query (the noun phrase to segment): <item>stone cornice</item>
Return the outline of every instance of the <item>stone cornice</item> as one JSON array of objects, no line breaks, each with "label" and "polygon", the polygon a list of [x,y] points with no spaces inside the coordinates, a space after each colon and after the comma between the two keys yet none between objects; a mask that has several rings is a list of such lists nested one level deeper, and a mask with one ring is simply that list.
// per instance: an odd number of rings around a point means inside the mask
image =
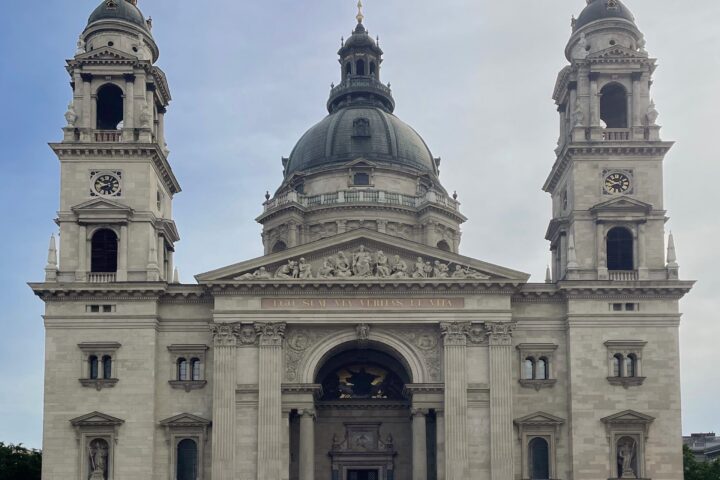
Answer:
[{"label": "stone cornice", "polygon": [[649,298],[680,299],[691,290],[695,282],[691,281],[645,281],[623,282],[599,281],[563,281],[558,283],[558,287],[568,299],[615,299],[627,296],[634,298]]},{"label": "stone cornice", "polygon": [[181,188],[164,153],[158,144],[152,143],[51,143],[50,146],[60,159],[71,157],[91,157],[95,159],[99,157],[112,157],[125,162],[132,157],[150,157],[159,174],[168,190],[173,194],[179,193]]},{"label": "stone cornice", "polygon": [[45,301],[61,301],[96,298],[133,301],[134,300],[152,300],[157,301],[167,288],[167,282],[124,282],[122,283],[100,283],[96,284],[88,283],[29,283],[30,287],[34,293]]},{"label": "stone cornice", "polygon": [[645,157],[649,157],[664,156],[674,144],[674,142],[652,141],[654,142],[642,141],[628,141],[624,142],[578,142],[566,144],[563,149],[559,154],[543,187],[544,191],[551,193],[557,185],[570,162],[574,160],[573,156],[608,156],[613,155]]}]

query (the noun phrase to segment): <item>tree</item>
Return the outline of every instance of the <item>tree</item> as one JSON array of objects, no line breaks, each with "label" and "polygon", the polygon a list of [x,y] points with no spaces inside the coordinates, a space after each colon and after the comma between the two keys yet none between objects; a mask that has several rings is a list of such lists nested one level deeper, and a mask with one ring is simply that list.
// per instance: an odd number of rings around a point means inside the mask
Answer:
[{"label": "tree", "polygon": [[716,461],[704,463],[697,461],[694,455],[688,446],[684,444],[683,449],[684,471],[684,480],[720,480],[720,461]]},{"label": "tree", "polygon": [[20,445],[5,444],[0,441],[0,480],[40,480],[41,474],[42,455],[40,451],[28,449]]}]

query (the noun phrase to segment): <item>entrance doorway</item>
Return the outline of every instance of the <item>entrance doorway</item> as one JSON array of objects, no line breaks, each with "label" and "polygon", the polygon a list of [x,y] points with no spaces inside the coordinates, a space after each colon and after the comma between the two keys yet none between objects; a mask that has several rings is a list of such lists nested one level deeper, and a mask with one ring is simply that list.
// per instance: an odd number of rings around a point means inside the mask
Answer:
[{"label": "entrance doorway", "polygon": [[347,480],[379,480],[379,474],[378,470],[348,470]]}]

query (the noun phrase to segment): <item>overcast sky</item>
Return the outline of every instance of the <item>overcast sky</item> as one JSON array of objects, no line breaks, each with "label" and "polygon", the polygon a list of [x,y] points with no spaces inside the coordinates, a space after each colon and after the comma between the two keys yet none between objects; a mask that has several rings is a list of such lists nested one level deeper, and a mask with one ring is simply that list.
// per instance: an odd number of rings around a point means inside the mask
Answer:
[{"label": "overcast sky", "polygon": [[[550,198],[540,189],[553,163],[559,123],[551,96],[558,71],[566,64],[563,51],[570,34],[570,17],[582,10],[585,0],[414,0],[366,0],[366,24],[372,35],[379,34],[385,54],[383,79],[392,83],[399,116],[422,135],[435,155],[442,157],[441,180],[449,191],[457,190],[469,221],[464,227],[462,254],[533,274],[533,281],[543,282],[549,251],[544,235],[550,216]],[[287,156],[304,131],[323,118],[330,84],[340,79],[336,50],[354,26],[355,0],[194,1],[140,0],[141,10],[154,19],[154,36],[161,50],[159,64],[166,72],[174,96],[166,121],[171,163],[184,191],[175,198],[175,218],[182,237],[176,257],[183,281],[192,282],[192,275],[261,255],[260,227],[253,220],[260,212],[265,190],[273,191],[281,182],[281,156]],[[43,356],[42,304],[24,283],[41,280],[59,197],[58,162],[46,143],[60,140],[64,113],[72,94],[63,60],[73,55],[77,37],[99,0],[30,0],[3,3],[3,27],[0,31],[1,148],[0,203],[5,224],[0,237],[0,386],[0,440],[41,447]],[[664,139],[678,141],[665,160],[666,204],[677,245],[682,278],[700,281],[682,304],[681,348],[684,433],[720,430],[720,370],[716,365],[720,326],[718,322],[720,282],[720,220],[715,207],[720,204],[720,163],[714,142],[718,135],[720,57],[719,0],[626,0],[647,40],[647,50],[659,60],[653,88]]]}]

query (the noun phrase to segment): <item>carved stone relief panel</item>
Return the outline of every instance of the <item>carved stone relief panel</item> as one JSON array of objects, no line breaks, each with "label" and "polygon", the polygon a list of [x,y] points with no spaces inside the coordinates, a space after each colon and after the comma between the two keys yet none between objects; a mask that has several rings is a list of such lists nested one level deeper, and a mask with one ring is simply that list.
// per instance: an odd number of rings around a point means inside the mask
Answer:
[{"label": "carved stone relief panel", "polygon": [[285,348],[283,349],[285,365],[285,381],[290,382],[295,382],[299,380],[298,375],[298,368],[304,358],[310,349],[318,343],[332,334],[341,331],[344,327],[332,328],[296,327],[291,326],[287,326]]},{"label": "carved stone relief panel", "polygon": [[419,354],[428,373],[429,382],[442,382],[442,346],[440,337],[440,333],[437,327],[429,326],[416,326],[414,327],[394,327],[386,330],[390,333],[399,336],[410,344]]}]

